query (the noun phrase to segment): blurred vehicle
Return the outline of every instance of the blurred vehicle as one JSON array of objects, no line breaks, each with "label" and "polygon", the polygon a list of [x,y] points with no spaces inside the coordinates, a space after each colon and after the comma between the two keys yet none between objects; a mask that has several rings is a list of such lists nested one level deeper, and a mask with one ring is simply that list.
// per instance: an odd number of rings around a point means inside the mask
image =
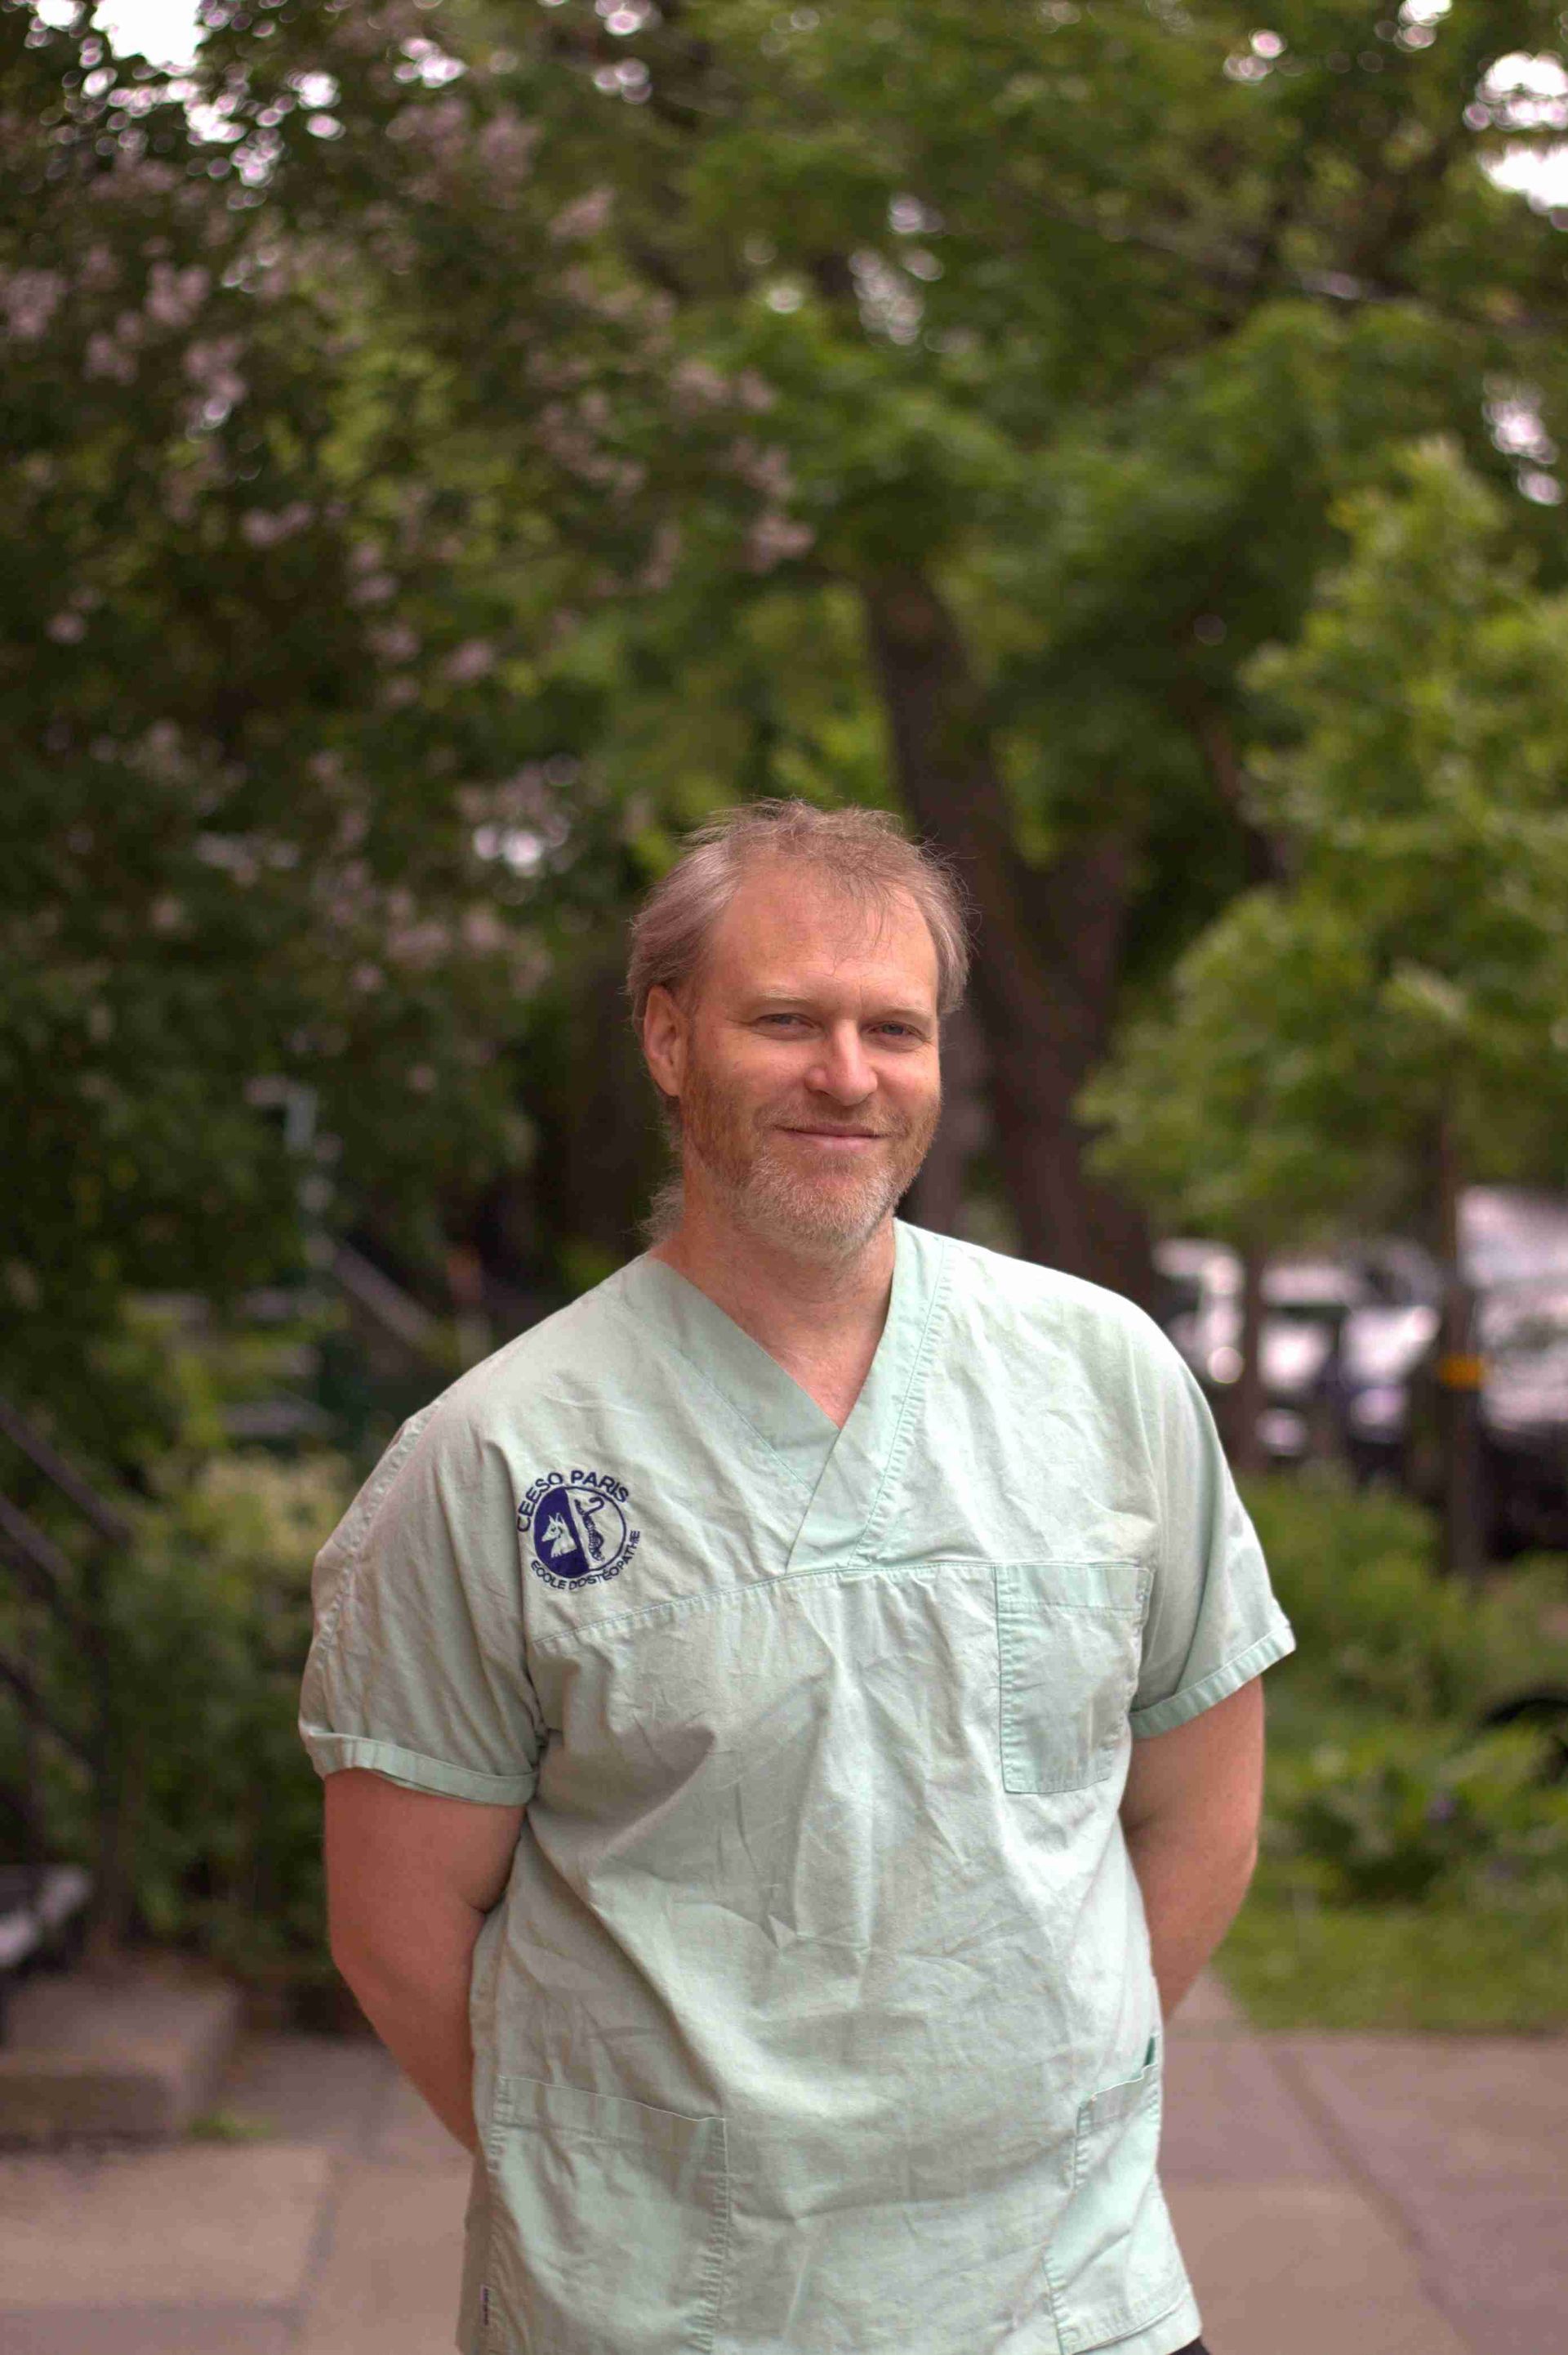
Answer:
[{"label": "blurred vehicle", "polygon": [[1196,1239],[1174,1238],[1157,1242],[1152,1252],[1160,1291],[1155,1312],[1167,1333],[1201,1381],[1213,1380],[1204,1361],[1205,1348],[1224,1345],[1215,1332],[1215,1321],[1222,1303],[1240,1302],[1243,1276],[1241,1257],[1225,1244]]},{"label": "blurred vehicle", "polygon": [[1336,1380],[1337,1447],[1358,1479],[1387,1478],[1404,1481],[1411,1382],[1419,1366],[1436,1346],[1440,1327],[1443,1278],[1437,1262],[1418,1244],[1396,1237],[1362,1247],[1370,1296],[1355,1307],[1341,1329]]},{"label": "blurred vehicle", "polygon": [[1492,1292],[1479,1302],[1477,1316],[1477,1338],[1484,1369],[1480,1398],[1483,1475],[1495,1550],[1504,1553],[1529,1546],[1568,1546],[1568,1280],[1548,1280]]},{"label": "blurred vehicle", "polygon": [[[1273,1257],[1264,1271],[1259,1355],[1262,1401],[1256,1432],[1270,1460],[1292,1463],[1337,1444],[1340,1344],[1349,1318],[1378,1296],[1373,1277],[1351,1254]],[[1186,1237],[1157,1243],[1154,1259],[1165,1290],[1165,1329],[1201,1381],[1211,1391],[1230,1389],[1242,1376],[1244,1269],[1239,1254],[1224,1245]]]},{"label": "blurred vehicle", "polygon": [[[1498,1286],[1475,1301],[1472,1346],[1480,1369],[1477,1402],[1481,1517],[1489,1555],[1503,1559],[1529,1547],[1568,1548],[1568,1276],[1551,1276]],[[1438,1504],[1443,1484],[1443,1442],[1435,1345],[1414,1369],[1408,1384],[1406,1423],[1399,1461],[1404,1484],[1425,1502]]]},{"label": "blurred vehicle", "polygon": [[[1263,1273],[1257,1434],[1263,1453],[1276,1465],[1338,1455],[1360,1479],[1388,1478],[1436,1507],[1441,1500],[1444,1459],[1437,1373],[1441,1342],[1442,1269],[1418,1242],[1396,1237],[1355,1244],[1337,1252],[1271,1258]],[[1479,1475],[1488,1550],[1495,1559],[1528,1547],[1568,1548],[1568,1198],[1513,1188],[1467,1188],[1460,1209],[1461,1272],[1474,1296],[1472,1353],[1478,1361]],[[1165,1329],[1217,1404],[1243,1374],[1243,1261],[1233,1249],[1206,1240],[1176,1237],[1156,1245]]]},{"label": "blurred vehicle", "polygon": [[1467,1188],[1460,1205],[1460,1256],[1465,1279],[1480,1294],[1522,1283],[1555,1277],[1568,1283],[1568,1196],[1508,1187]]},{"label": "blurred vehicle", "polygon": [[[1273,1257],[1264,1271],[1259,1440],[1275,1463],[1337,1454],[1361,1479],[1388,1478],[1435,1502],[1440,1487],[1436,1388],[1443,1284],[1440,1265],[1421,1243],[1400,1236],[1358,1241],[1337,1252]],[[1568,1197],[1506,1186],[1467,1188],[1460,1206],[1461,1271],[1476,1299],[1475,1348],[1485,1367],[1478,1403],[1491,1538],[1498,1551],[1527,1544],[1568,1545]],[[1210,1393],[1227,1392],[1242,1375],[1243,1263],[1225,1244],[1177,1237],[1156,1245],[1162,1323]]]},{"label": "blurred vehicle", "polygon": [[[1460,1270],[1474,1296],[1473,1348],[1483,1365],[1478,1400],[1484,1506],[1490,1550],[1500,1555],[1530,1544],[1568,1544],[1568,1198],[1510,1188],[1467,1188],[1460,1205]],[[1436,1503],[1442,1487],[1437,1388],[1441,1273],[1430,1259],[1423,1278],[1417,1253],[1405,1263],[1419,1298],[1357,1312],[1342,1335],[1340,1376],[1343,1451],[1359,1477],[1393,1477],[1427,1502]]]},{"label": "blurred vehicle", "polygon": [[1404,1478],[1411,1384],[1417,1369],[1435,1346],[1441,1318],[1437,1302],[1415,1301],[1399,1305],[1379,1302],[1364,1305],[1349,1318],[1342,1333],[1339,1376],[1338,1417],[1340,1449],[1358,1479]]}]

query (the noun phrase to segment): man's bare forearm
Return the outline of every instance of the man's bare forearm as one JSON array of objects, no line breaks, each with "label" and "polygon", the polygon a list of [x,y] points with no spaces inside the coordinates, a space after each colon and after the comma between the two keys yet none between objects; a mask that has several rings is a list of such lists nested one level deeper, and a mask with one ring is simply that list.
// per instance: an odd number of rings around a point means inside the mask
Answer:
[{"label": "man's bare forearm", "polygon": [[471,2090],[473,2057],[468,2019],[474,1947],[485,1919],[505,1885],[523,1817],[522,1806],[489,1806],[402,1786],[371,1769],[348,1768],[328,1774],[325,1797],[325,1857],[332,1955],[371,2021],[415,2085],[455,2137],[471,2151],[478,2147]]},{"label": "man's bare forearm", "polygon": [[1261,1681],[1255,1678],[1164,1733],[1134,1741],[1120,1814],[1127,1848],[1140,1887],[1162,2010],[1167,2017],[1175,2009],[1222,1939],[1243,1900],[1255,1865],[1263,1791],[1264,1716]]},{"label": "man's bare forearm", "polygon": [[469,2016],[469,1997],[474,1947],[485,1916],[464,1905],[436,1921],[425,1919],[417,1952],[403,1950],[391,1956],[349,1947],[334,1956],[372,2025],[438,2117],[467,2149],[477,2152],[478,2141],[471,2094],[473,2058]]},{"label": "man's bare forearm", "polygon": [[1234,1849],[1195,1842],[1188,1828],[1152,1822],[1127,1830],[1127,1847],[1139,1883],[1149,1930],[1154,1973],[1165,2018],[1172,2014],[1224,1938],[1245,1895],[1255,1860],[1255,1846]]}]

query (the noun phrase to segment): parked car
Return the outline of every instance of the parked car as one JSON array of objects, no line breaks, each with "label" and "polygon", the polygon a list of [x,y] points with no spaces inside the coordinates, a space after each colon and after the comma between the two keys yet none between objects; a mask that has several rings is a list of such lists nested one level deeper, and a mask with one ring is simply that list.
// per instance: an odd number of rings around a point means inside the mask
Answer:
[{"label": "parked car", "polygon": [[[1482,1296],[1476,1307],[1474,1338],[1483,1370],[1478,1398],[1482,1512],[1489,1553],[1502,1558],[1527,1548],[1568,1548],[1568,1280],[1548,1279],[1500,1287]],[[1423,1360],[1411,1383],[1410,1431],[1405,1457],[1409,1485],[1424,1498],[1436,1503],[1442,1486],[1442,1441],[1434,1356]]]},{"label": "parked car", "polygon": [[[1266,1451],[1277,1463],[1336,1454],[1362,1479],[1385,1477],[1434,1499],[1439,1487],[1436,1402],[1442,1293],[1441,1268],[1420,1241],[1398,1236],[1363,1241],[1332,1252],[1275,1257],[1265,1271],[1260,1367],[1265,1401],[1258,1429]],[[1499,1548],[1568,1541],[1568,1197],[1507,1186],[1467,1188],[1460,1208],[1461,1269],[1477,1299],[1475,1348],[1487,1366],[1479,1402],[1484,1459],[1493,1501],[1493,1534]],[[1243,1267],[1239,1254],[1220,1242],[1176,1237],[1156,1246],[1167,1331],[1207,1389],[1223,1394],[1241,1375]]]},{"label": "parked car", "polygon": [[1358,1256],[1367,1280],[1368,1296],[1354,1308],[1341,1329],[1336,1383],[1337,1449],[1358,1478],[1404,1480],[1410,1386],[1416,1369],[1435,1348],[1440,1326],[1442,1274],[1436,1260],[1417,1243],[1398,1237],[1361,1245]]},{"label": "parked car", "polygon": [[1233,1344],[1228,1305],[1236,1303],[1235,1333],[1239,1335],[1239,1306],[1244,1275],[1240,1255],[1224,1244],[1197,1239],[1173,1238],[1156,1243],[1153,1255],[1161,1295],[1157,1312],[1167,1333],[1201,1381],[1233,1379],[1234,1375],[1216,1374],[1207,1361],[1213,1349]]},{"label": "parked car", "polygon": [[[1352,1258],[1325,1254],[1272,1258],[1264,1272],[1259,1356],[1264,1399],[1257,1432],[1266,1453],[1276,1462],[1292,1462],[1325,1451],[1336,1444],[1339,1343],[1349,1316],[1375,1295],[1369,1275]],[[1243,1263],[1238,1254],[1223,1244],[1180,1237],[1156,1246],[1156,1264],[1166,1288],[1168,1333],[1206,1389],[1224,1391],[1236,1382],[1243,1370]]]},{"label": "parked car", "polygon": [[1494,1293],[1482,1301],[1478,1313],[1478,1338],[1485,1369],[1480,1401],[1484,1458],[1498,1548],[1568,1546],[1568,1283],[1549,1281]]},{"label": "parked car", "polygon": [[1568,1196],[1518,1188],[1478,1187],[1466,1189],[1460,1207],[1460,1257],[1466,1279],[1479,1294],[1542,1279],[1560,1278],[1568,1283]]},{"label": "parked car", "polygon": [[[1502,1555],[1527,1545],[1568,1546],[1568,1199],[1504,1187],[1468,1188],[1460,1207],[1461,1269],[1475,1295],[1473,1348],[1483,1367],[1478,1400],[1484,1508],[1491,1550]],[[1345,1456],[1361,1477],[1390,1476],[1434,1504],[1440,1493],[1442,1465],[1436,1381],[1441,1280],[1434,1262],[1422,1273],[1419,1256],[1404,1262],[1412,1298],[1361,1307],[1347,1322],[1340,1341],[1341,1426]]]},{"label": "parked car", "polygon": [[1347,1320],[1341,1334],[1337,1404],[1339,1447],[1354,1474],[1364,1482],[1382,1477],[1404,1481],[1412,1380],[1435,1347],[1441,1314],[1436,1300],[1394,1304],[1378,1301],[1363,1304]]}]

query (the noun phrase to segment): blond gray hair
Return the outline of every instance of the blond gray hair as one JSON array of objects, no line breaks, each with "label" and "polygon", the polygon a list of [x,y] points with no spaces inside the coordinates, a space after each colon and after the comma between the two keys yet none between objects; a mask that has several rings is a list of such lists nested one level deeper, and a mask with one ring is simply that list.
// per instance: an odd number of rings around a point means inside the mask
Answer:
[{"label": "blond gray hair", "polygon": [[909,894],[926,921],[937,956],[938,1015],[950,1014],[962,1000],[969,963],[968,915],[963,891],[948,860],[927,846],[912,841],[891,813],[858,806],[825,810],[798,799],[764,799],[721,812],[687,837],[679,858],[648,894],[632,924],[627,985],[633,1019],[640,1032],[651,991],[661,986],[680,1000],[700,978],[714,933],[746,873],[764,860],[779,859],[807,866],[826,876],[855,904],[881,913],[899,892]]}]

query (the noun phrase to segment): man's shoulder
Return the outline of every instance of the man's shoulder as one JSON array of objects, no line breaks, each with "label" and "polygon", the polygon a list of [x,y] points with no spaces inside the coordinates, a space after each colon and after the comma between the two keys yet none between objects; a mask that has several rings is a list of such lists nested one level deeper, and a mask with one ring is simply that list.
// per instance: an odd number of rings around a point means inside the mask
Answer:
[{"label": "man's shoulder", "polygon": [[949,1291],[961,1315],[967,1309],[987,1331],[1028,1346],[1032,1341],[1066,1348],[1077,1356],[1117,1362],[1165,1378],[1180,1371],[1182,1361],[1165,1332],[1148,1312],[1128,1295],[1065,1271],[961,1239],[946,1240]]},{"label": "man's shoulder", "polygon": [[399,1527],[409,1514],[432,1516],[426,1530],[469,1532],[460,1558],[479,1561],[499,1530],[510,1530],[520,1469],[518,1447],[524,1443],[548,1450],[563,1419],[556,1411],[602,1395],[616,1366],[629,1360],[616,1276],[535,1324],[463,1374],[404,1421],[318,1557],[319,1597],[332,1592],[332,1582],[367,1542],[374,1526]]},{"label": "man's shoulder", "polygon": [[450,1435],[461,1431],[482,1440],[496,1425],[514,1426],[520,1411],[554,1398],[603,1391],[627,1348],[626,1316],[620,1303],[621,1270],[614,1275],[542,1318],[461,1375],[425,1408],[418,1420],[425,1428],[438,1422]]},{"label": "man's shoulder", "polygon": [[1052,1265],[1022,1258],[964,1239],[946,1238],[944,1244],[956,1290],[987,1304],[997,1303],[1027,1316],[1046,1316],[1060,1322],[1139,1336],[1152,1335],[1157,1342],[1165,1342],[1160,1327],[1142,1307],[1128,1295]]}]

